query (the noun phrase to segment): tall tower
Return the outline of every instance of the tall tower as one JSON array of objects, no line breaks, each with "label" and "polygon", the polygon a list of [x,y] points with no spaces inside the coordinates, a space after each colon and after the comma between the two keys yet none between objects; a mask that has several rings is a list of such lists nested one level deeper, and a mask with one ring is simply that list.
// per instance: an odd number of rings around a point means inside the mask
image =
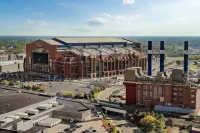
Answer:
[{"label": "tall tower", "polygon": [[152,76],[152,41],[148,41],[148,76]]},{"label": "tall tower", "polygon": [[164,72],[164,64],[165,56],[164,45],[164,41],[160,41],[160,72]]}]

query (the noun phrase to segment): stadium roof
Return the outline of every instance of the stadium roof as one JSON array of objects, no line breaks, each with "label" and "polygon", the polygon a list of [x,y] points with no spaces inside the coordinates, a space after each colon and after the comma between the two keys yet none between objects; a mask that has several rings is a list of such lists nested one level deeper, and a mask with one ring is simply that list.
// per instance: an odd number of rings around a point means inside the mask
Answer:
[{"label": "stadium roof", "polygon": [[53,38],[53,40],[59,40],[66,43],[129,43],[127,44],[131,43],[135,43],[128,40],[119,38],[110,38],[100,37],[96,38],[98,37],[92,38],[94,37],[88,38],[90,37],[86,38],[88,37],[84,38],[75,38],[77,37],[69,38],[64,38],[62,37],[58,38]]},{"label": "stadium roof", "polygon": [[43,40],[43,39],[41,40],[49,44],[54,45],[64,45],[56,41],[52,40]]}]

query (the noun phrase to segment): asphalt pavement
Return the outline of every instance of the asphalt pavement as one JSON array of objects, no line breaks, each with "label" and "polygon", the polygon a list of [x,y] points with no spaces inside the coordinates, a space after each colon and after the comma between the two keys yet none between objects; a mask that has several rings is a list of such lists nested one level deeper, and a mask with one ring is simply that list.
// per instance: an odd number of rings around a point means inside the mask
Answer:
[{"label": "asphalt pavement", "polygon": [[97,99],[102,100],[109,101],[109,97],[114,91],[119,90],[124,86],[113,86],[111,87],[106,89],[100,93],[97,97]]}]

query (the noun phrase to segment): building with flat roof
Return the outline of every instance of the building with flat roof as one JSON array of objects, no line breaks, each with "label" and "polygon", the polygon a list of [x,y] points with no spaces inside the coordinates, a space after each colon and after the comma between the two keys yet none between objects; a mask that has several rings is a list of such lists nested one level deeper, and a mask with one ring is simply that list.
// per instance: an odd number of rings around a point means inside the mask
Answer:
[{"label": "building with flat roof", "polygon": [[144,106],[149,108],[153,108],[158,111],[164,111],[189,114],[193,112],[198,113],[200,106],[200,100],[199,102],[200,96],[200,86],[196,84],[191,83],[187,81],[187,77],[184,76],[184,71],[181,69],[174,69],[170,72],[172,73],[164,72],[165,73],[160,72],[154,77],[145,75],[141,72],[140,68],[128,68],[126,71],[124,78],[124,84],[126,87],[126,103],[131,104],[140,105],[144,105]]},{"label": "building with flat roof", "polygon": [[91,110],[81,103],[64,99],[65,100],[57,100],[57,98],[48,96],[47,95],[26,93],[18,92],[8,90],[0,89],[0,132],[4,133],[5,132],[10,133],[14,132],[15,133],[31,133],[35,132],[40,133],[47,133],[46,127],[50,127],[54,126],[62,121],[62,119],[73,119],[77,121],[79,121],[90,120],[91,116]]},{"label": "building with flat roof", "polygon": [[0,74],[3,73],[10,73],[14,72],[23,71],[23,62],[25,61],[21,60],[12,60],[8,61],[0,61]]},{"label": "building with flat roof", "polygon": [[147,60],[142,51],[141,53],[141,44],[130,41],[125,39],[115,38],[77,38],[54,38],[50,40],[37,40],[31,43],[26,45],[26,57],[24,61],[24,71],[29,73],[33,75],[37,75],[43,77],[62,77],[63,79],[68,78],[74,79],[77,78],[87,78],[106,77],[119,75],[124,74],[126,68],[133,67],[142,67],[142,70],[146,70],[146,65]]}]

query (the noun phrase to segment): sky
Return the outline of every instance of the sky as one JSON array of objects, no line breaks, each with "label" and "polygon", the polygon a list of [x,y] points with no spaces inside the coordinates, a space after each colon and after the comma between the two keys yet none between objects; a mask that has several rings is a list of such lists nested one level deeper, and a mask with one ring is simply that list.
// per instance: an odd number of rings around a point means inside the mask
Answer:
[{"label": "sky", "polygon": [[199,15],[200,9],[200,0],[0,0],[0,36],[200,36],[200,19]]}]

